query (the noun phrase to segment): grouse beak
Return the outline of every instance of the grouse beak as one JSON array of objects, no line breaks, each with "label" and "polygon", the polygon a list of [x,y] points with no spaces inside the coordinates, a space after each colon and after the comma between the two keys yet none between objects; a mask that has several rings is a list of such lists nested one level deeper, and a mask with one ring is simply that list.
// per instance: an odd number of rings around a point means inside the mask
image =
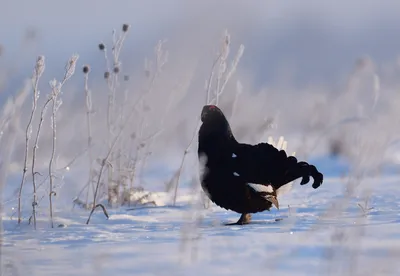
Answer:
[{"label": "grouse beak", "polygon": [[279,210],[279,203],[276,197],[272,195],[269,195],[266,199],[269,201]]}]

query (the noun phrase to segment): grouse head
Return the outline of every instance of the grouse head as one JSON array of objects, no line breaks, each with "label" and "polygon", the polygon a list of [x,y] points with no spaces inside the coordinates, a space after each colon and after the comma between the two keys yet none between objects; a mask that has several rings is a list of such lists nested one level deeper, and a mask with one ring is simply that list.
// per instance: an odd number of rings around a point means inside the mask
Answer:
[{"label": "grouse head", "polygon": [[209,121],[226,121],[225,115],[223,113],[216,105],[204,105],[201,112],[201,120],[203,123]]},{"label": "grouse head", "polygon": [[226,137],[233,138],[232,132],[229,124],[223,112],[215,105],[205,105],[202,109],[201,114],[201,118],[202,124],[200,133],[206,135],[212,134],[215,135],[221,135]]}]

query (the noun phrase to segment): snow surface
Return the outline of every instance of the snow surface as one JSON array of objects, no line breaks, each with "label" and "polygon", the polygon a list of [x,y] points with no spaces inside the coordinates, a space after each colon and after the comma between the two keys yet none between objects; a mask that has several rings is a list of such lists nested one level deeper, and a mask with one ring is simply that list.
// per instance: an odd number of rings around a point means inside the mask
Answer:
[{"label": "snow surface", "polygon": [[[276,275],[399,275],[400,237],[399,216],[400,198],[397,177],[383,177],[364,181],[362,186],[375,188],[365,210],[372,207],[366,214],[358,204],[364,205],[365,200],[361,197],[346,197],[346,179],[328,177],[320,188],[315,190],[309,185],[301,186],[296,182],[291,192],[280,197],[281,210],[254,214],[252,224],[244,226],[226,226],[222,223],[236,221],[240,215],[214,206],[207,211],[192,204],[196,199],[191,190],[182,189],[176,206],[172,206],[168,194],[158,193],[160,206],[141,206],[129,211],[127,207],[109,211],[110,219],[106,219],[101,211],[96,211],[89,226],[85,224],[89,212],[76,208],[69,212],[64,210],[56,212],[56,228],[51,229],[46,215],[39,216],[38,230],[34,231],[26,222],[18,227],[15,217],[10,219],[8,206],[3,214],[4,234],[2,254],[3,268],[2,275],[194,275],[265,275],[269,273]],[[281,221],[274,220],[282,217]]]}]

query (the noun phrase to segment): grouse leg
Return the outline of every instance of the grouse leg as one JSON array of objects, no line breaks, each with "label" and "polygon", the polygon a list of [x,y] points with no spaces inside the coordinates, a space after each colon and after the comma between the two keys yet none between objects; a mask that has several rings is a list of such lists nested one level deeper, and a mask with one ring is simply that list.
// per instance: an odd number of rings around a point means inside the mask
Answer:
[{"label": "grouse leg", "polygon": [[243,213],[237,222],[233,223],[224,224],[227,226],[232,225],[242,225],[249,224],[251,220],[252,217],[251,214],[247,213]]}]

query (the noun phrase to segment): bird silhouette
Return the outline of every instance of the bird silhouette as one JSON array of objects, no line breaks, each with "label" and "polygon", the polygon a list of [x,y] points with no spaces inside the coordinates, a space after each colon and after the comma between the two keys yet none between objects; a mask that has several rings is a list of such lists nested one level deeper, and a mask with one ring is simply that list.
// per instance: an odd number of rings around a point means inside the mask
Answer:
[{"label": "bird silhouette", "polygon": [[286,185],[297,179],[302,178],[300,185],[308,184],[311,176],[314,181],[312,186],[315,190],[323,183],[323,174],[318,171],[315,166],[303,161],[299,161],[293,156],[288,156],[284,150],[279,150],[270,144],[264,143],[253,145],[238,142],[233,135],[231,128],[223,112],[216,105],[204,105],[201,112],[201,119],[202,123],[198,135],[198,157],[202,164],[201,186],[212,202],[221,207],[242,214],[237,222],[227,225],[237,224],[241,225],[251,223],[251,214],[268,210],[273,206],[279,209],[278,195],[284,190]]}]

